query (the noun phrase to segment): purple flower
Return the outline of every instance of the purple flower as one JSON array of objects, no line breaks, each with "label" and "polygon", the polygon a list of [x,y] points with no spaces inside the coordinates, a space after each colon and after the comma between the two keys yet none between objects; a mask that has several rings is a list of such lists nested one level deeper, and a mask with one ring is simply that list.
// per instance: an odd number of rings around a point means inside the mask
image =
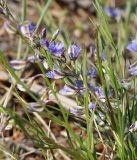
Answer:
[{"label": "purple flower", "polygon": [[91,67],[91,70],[89,71],[87,71],[87,76],[88,74],[89,78],[96,78],[97,76],[97,72],[95,68],[96,67]]},{"label": "purple flower", "polygon": [[36,28],[36,26],[32,24],[28,25],[29,32],[32,33],[33,33]]},{"label": "purple flower", "polygon": [[137,40],[133,40],[132,42],[128,44],[126,48],[130,51],[133,52],[137,52]]},{"label": "purple flower", "polygon": [[41,40],[40,38],[40,45],[46,50],[48,50],[48,47],[47,47],[49,43],[46,38],[42,38]]},{"label": "purple flower", "polygon": [[62,53],[64,49],[64,44],[60,41],[56,43],[55,47],[57,51],[58,52]]},{"label": "purple flower", "polygon": [[122,81],[121,83],[124,89],[129,89],[131,86],[131,82]]},{"label": "purple flower", "polygon": [[135,76],[137,76],[137,66],[133,67],[130,67],[129,70],[130,75]]},{"label": "purple flower", "polygon": [[74,108],[72,108],[71,110],[70,108],[70,113],[74,115],[78,115],[78,110]]},{"label": "purple flower", "polygon": [[54,79],[54,71],[50,71],[46,73],[46,76],[51,79]]},{"label": "purple flower", "polygon": [[33,33],[36,28],[35,25],[31,24],[31,22],[27,21],[23,22],[25,23],[19,23],[18,27],[20,30],[23,36],[28,37],[26,38],[31,38],[31,37]]},{"label": "purple flower", "polygon": [[[81,80],[76,80],[75,83],[76,84],[76,88],[83,92],[85,91],[85,88],[83,86],[83,81]],[[90,90],[92,88],[91,84],[87,83],[87,86]]]},{"label": "purple flower", "polygon": [[[108,60],[107,59],[107,57],[104,51],[102,53],[102,61]],[[94,48],[94,50],[92,52],[94,56],[98,56],[96,54],[96,48]]]},{"label": "purple flower", "polygon": [[[68,85],[65,84],[64,88],[59,91],[60,94],[65,95],[73,95],[77,93],[81,93],[79,94],[84,95],[85,89],[83,86],[83,81],[79,80],[77,80],[76,79],[75,84],[74,86]],[[91,85],[89,84],[87,84],[89,89],[90,87],[91,89]]]},{"label": "purple flower", "polygon": [[46,45],[47,41],[47,39],[46,38],[42,38],[41,40],[40,38],[40,42],[41,46],[42,46]]},{"label": "purple flower", "polygon": [[[85,89],[83,85],[83,81],[81,80],[76,80],[75,82],[77,90],[79,90],[82,96],[83,94],[84,96],[85,90]],[[90,89],[92,88],[91,84],[87,83],[87,88]]]},{"label": "purple flower", "polygon": [[70,113],[76,115],[83,115],[84,114],[84,110],[82,106],[77,106],[74,108],[70,108]]},{"label": "purple flower", "polygon": [[111,88],[112,89],[109,89],[107,93],[108,95],[109,96],[113,96],[114,92],[115,91]]},{"label": "purple flower", "polygon": [[81,49],[78,45],[72,44],[74,45],[70,45],[68,49],[68,53],[71,59],[75,61],[79,55],[81,50]]},{"label": "purple flower", "polygon": [[107,60],[107,57],[104,51],[102,53],[102,59],[103,61]]},{"label": "purple flower", "polygon": [[95,88],[94,86],[94,91],[97,97],[103,102],[105,101],[105,97],[104,93],[102,89],[102,87],[100,87],[96,86]]},{"label": "purple flower", "polygon": [[53,43],[49,43],[49,44],[48,48],[50,53],[52,53],[52,54],[56,52],[56,49],[54,44]]},{"label": "purple flower", "polygon": [[121,9],[115,8],[108,6],[104,8],[105,13],[110,17],[115,18],[119,17],[123,17],[124,15],[124,11]]},{"label": "purple flower", "polygon": [[111,17],[115,18],[117,15],[117,13],[115,9],[109,6],[110,7],[105,7],[104,10],[106,14],[110,17]]},{"label": "purple flower", "polygon": [[65,84],[64,88],[59,91],[59,94],[67,96],[68,95],[74,95],[76,92],[77,91],[73,88]]},{"label": "purple flower", "polygon": [[92,85],[88,83],[87,84],[88,89],[92,89]]},{"label": "purple flower", "polygon": [[51,43],[50,42],[48,48],[50,53],[55,56],[60,57],[62,56],[64,49],[64,45],[60,40],[59,42],[55,43],[57,44]]},{"label": "purple flower", "polygon": [[83,94],[84,96],[85,88],[83,86],[83,81],[81,80],[77,80],[75,81],[76,87],[80,92],[82,96]]},{"label": "purple flower", "polygon": [[75,83],[76,83],[76,87],[81,88],[83,88],[83,81],[81,80],[76,80]]},{"label": "purple flower", "polygon": [[53,71],[48,71],[46,74],[47,77],[51,79],[60,79],[64,77],[65,75],[65,74],[55,69],[51,70]]},{"label": "purple flower", "polygon": [[96,105],[95,103],[90,102],[88,106],[89,110],[91,110],[95,109]]}]

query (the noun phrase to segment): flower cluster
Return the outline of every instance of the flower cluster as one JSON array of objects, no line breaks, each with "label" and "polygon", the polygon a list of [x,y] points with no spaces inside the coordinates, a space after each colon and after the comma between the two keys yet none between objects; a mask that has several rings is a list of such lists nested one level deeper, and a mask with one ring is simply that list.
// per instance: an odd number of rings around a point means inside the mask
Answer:
[{"label": "flower cluster", "polygon": [[[36,27],[28,21],[27,21],[23,23],[19,23],[18,27],[23,37],[28,39],[35,52],[35,55],[27,57],[27,63],[30,62],[28,63],[42,62],[43,65],[46,70],[46,74],[45,76],[50,79],[56,80],[57,79],[62,79],[66,77],[72,82],[69,84],[66,83],[63,88],[59,90],[59,94],[66,96],[78,95],[83,97],[86,89],[83,82],[84,77],[82,70],[80,71],[82,72],[77,73],[75,68],[74,66],[81,52],[81,47],[77,44],[70,44],[66,50],[65,45],[62,41],[58,41],[57,38],[60,32],[58,28],[49,40],[47,37],[47,31],[44,27],[40,33],[41,34],[36,34],[35,31]],[[92,65],[90,68],[88,66],[87,70],[87,74],[88,82],[87,84],[89,97],[91,97],[91,93],[95,95],[101,102],[105,102],[104,97],[103,91],[101,87],[102,86],[92,86],[91,83],[92,79],[97,77],[98,76],[97,71]],[[51,58],[53,62],[53,68],[49,67],[48,61],[47,57],[42,54],[41,55],[41,50],[45,50],[44,51],[49,53]],[[96,105],[93,101],[93,97],[89,100],[89,108],[90,110],[94,109]],[[68,59],[69,57],[69,61],[67,64],[66,60],[64,62],[64,59]],[[16,66],[16,65],[12,63],[12,66]],[[70,66],[69,66],[69,70],[67,65],[72,65]],[[62,65],[57,65],[60,63]]]},{"label": "flower cluster", "polygon": [[[84,76],[82,71],[78,73],[77,74],[74,66],[73,66],[77,60],[81,52],[81,50],[80,46],[76,44],[71,44],[66,50],[65,45],[62,41],[58,41],[57,38],[60,32],[58,28],[50,39],[47,38],[47,31],[44,27],[44,30],[43,28],[40,34],[36,34],[35,31],[36,27],[28,21],[27,21],[23,23],[19,23],[18,27],[22,35],[30,41],[30,43],[34,49],[35,55],[27,57],[27,61],[19,61],[15,60],[10,62],[11,66],[18,70],[23,68],[29,61],[29,63],[42,62],[43,66],[46,70],[46,74],[45,76],[50,79],[56,80],[57,79],[62,79],[66,77],[72,82],[69,84],[66,83],[63,88],[59,90],[59,94],[66,96],[71,96],[75,95],[84,96],[85,91],[86,89],[83,82]],[[98,77],[98,75],[97,71],[95,67],[91,66],[91,68],[87,68],[87,78],[88,82],[87,84],[89,97],[92,97],[92,93],[101,103],[105,104],[105,96],[103,90],[101,86],[93,85],[91,83],[93,79]],[[131,52],[136,52],[137,50],[137,41],[135,40],[133,41],[127,45],[127,49]],[[41,53],[41,49],[49,53],[53,62],[53,67],[49,69],[49,66],[47,57],[42,54]],[[93,98],[89,98],[89,109],[92,110],[96,108],[96,102],[94,102]],[[131,67],[129,68],[129,72],[132,76],[136,76],[137,74],[137,69],[136,65],[135,67]],[[107,63],[107,58],[105,52],[102,52],[102,61],[106,61]],[[66,61],[62,58],[68,59],[69,57],[69,62],[71,66],[70,65],[68,70],[68,65]],[[113,16],[116,15],[114,11]],[[96,50],[95,49],[94,54],[96,54]],[[60,63],[62,65],[57,65]],[[72,70],[69,69],[71,68]]]}]

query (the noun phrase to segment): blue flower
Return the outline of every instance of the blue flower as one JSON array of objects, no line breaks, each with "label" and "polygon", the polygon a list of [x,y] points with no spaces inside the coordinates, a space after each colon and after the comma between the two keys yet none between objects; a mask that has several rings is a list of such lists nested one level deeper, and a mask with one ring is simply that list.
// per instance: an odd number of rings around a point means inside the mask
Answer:
[{"label": "blue flower", "polygon": [[32,33],[33,33],[36,28],[36,26],[32,24],[28,25],[29,32]]},{"label": "blue flower", "polygon": [[55,46],[57,54],[58,53],[62,53],[64,49],[64,45],[63,42],[59,41],[60,42],[57,42]]},{"label": "blue flower", "polygon": [[76,87],[80,92],[82,96],[83,94],[84,96],[85,88],[83,86],[83,81],[81,80],[77,80],[75,81]]},{"label": "blue flower", "polygon": [[105,97],[102,87],[96,86],[95,88],[94,86],[94,91],[97,97],[104,102],[105,101]]},{"label": "blue flower", "polygon": [[53,71],[48,71],[46,74],[47,77],[51,79],[60,79],[64,77],[65,75],[65,74],[55,69],[51,70]]},{"label": "blue flower", "polygon": [[95,109],[96,105],[95,103],[90,102],[88,106],[89,110],[91,110]]},{"label": "blue flower", "polygon": [[[79,90],[82,96],[83,94],[84,96],[85,90],[85,89],[83,85],[83,81],[81,80],[76,80],[75,82],[77,90]],[[91,84],[87,83],[87,88],[90,89],[92,88]]]},{"label": "blue flower", "polygon": [[55,56],[60,57],[61,57],[64,51],[64,46],[63,42],[59,41],[60,42],[55,43],[57,44],[51,43],[50,42],[48,48],[50,53]]},{"label": "blue flower", "polygon": [[129,89],[131,86],[131,82],[127,82],[123,80],[121,83],[123,88],[125,89]]},{"label": "blue flower", "polygon": [[68,53],[71,59],[75,61],[79,55],[81,51],[81,49],[78,45],[72,44],[74,45],[70,45],[68,49]]},{"label": "blue flower", "polygon": [[95,68],[96,67],[91,67],[91,70],[89,71],[87,71],[87,76],[88,74],[89,78],[96,78],[97,76],[97,72]]},{"label": "blue flower", "polygon": [[83,86],[83,82],[81,80],[77,80],[76,79],[75,84],[74,86],[68,85],[65,84],[64,88],[59,91],[60,94],[65,95],[73,95],[77,93],[81,93],[83,95],[85,91],[85,88]]},{"label": "blue flower", "polygon": [[[83,81],[81,80],[77,80],[76,79],[75,84],[74,86],[70,85],[67,85],[65,84],[64,88],[59,91],[60,94],[68,96],[66,95],[73,95],[77,93],[81,93],[79,94],[84,95],[85,89],[83,86]],[[90,89],[93,87],[89,84],[87,84],[88,88]]]},{"label": "blue flower", "polygon": [[92,89],[92,85],[88,83],[87,84],[88,89]]},{"label": "blue flower", "polygon": [[71,110],[70,108],[70,113],[74,115],[78,115],[78,110],[74,108],[72,108]]},{"label": "blue flower", "polygon": [[47,41],[47,39],[46,38],[42,38],[41,40],[40,38],[40,44],[43,45],[41,46],[46,45]]},{"label": "blue flower", "polygon": [[76,80],[75,83],[76,83],[76,87],[81,88],[83,88],[83,81],[81,80]]},{"label": "blue flower", "polygon": [[102,59],[103,61],[107,60],[107,57],[104,51],[102,53]]},{"label": "blue flower", "polygon": [[130,75],[135,76],[137,76],[137,66],[133,66],[135,67],[130,67],[129,70]]},{"label": "blue flower", "polygon": [[41,40],[40,38],[40,45],[46,50],[48,50],[48,45],[49,43],[46,38],[42,38]]},{"label": "blue flower", "polygon": [[[75,83],[76,84],[76,88],[81,90],[85,90],[85,88],[83,86],[83,81],[81,80],[76,80]],[[92,88],[91,84],[87,83],[87,86],[90,90]]]},{"label": "blue flower", "polygon": [[105,7],[104,10],[107,15],[114,18],[117,17],[117,13],[115,9],[109,6],[107,7]]},{"label": "blue flower", "polygon": [[59,94],[67,96],[72,95],[74,95],[76,92],[77,91],[73,88],[65,84],[64,88],[59,91]]},{"label": "blue flower", "polygon": [[23,22],[25,23],[19,23],[18,27],[22,34],[24,36],[28,38],[31,38],[32,35],[35,29],[36,29],[35,25],[31,24],[31,22],[27,21]]},{"label": "blue flower", "polygon": [[49,43],[49,44],[48,48],[50,53],[52,53],[52,54],[56,52],[56,49],[54,43]]},{"label": "blue flower", "polygon": [[54,77],[54,71],[50,71],[46,73],[46,76],[51,79],[55,78]]},{"label": "blue flower", "polygon": [[77,106],[74,108],[70,108],[70,113],[76,115],[76,116],[79,115],[83,115],[84,113],[84,108],[81,106]]},{"label": "blue flower", "polygon": [[116,8],[115,8],[108,6],[104,8],[105,13],[110,17],[114,18],[118,18],[119,16],[119,18],[124,17],[124,10]]},{"label": "blue flower", "polygon": [[126,48],[130,51],[133,52],[137,52],[137,40],[133,40],[132,42],[128,44]]}]

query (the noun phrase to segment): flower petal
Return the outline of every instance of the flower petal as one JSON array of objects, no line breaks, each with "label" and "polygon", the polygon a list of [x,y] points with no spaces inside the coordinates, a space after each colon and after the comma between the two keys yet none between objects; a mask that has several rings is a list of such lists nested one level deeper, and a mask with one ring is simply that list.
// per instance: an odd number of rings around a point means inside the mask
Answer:
[{"label": "flower petal", "polygon": [[80,53],[81,49],[78,45],[72,44],[74,45],[70,45],[68,49],[68,53],[70,57],[72,60],[76,60]]},{"label": "flower petal", "polygon": [[49,43],[48,50],[49,48],[49,51],[51,54],[56,52],[56,49],[54,44],[53,43]]},{"label": "flower petal", "polygon": [[73,95],[76,93],[75,90],[66,85],[65,84],[64,88],[59,91],[59,94],[66,96]]},{"label": "flower petal", "polygon": [[114,8],[110,7],[105,7],[104,10],[106,14],[110,17],[114,17],[114,19],[117,15],[117,14]]},{"label": "flower petal", "polygon": [[55,56],[60,57],[62,56],[64,50],[64,46],[63,42],[60,41],[55,44],[53,43],[49,43],[49,44],[48,48],[50,53]]},{"label": "flower petal", "polygon": [[129,70],[130,75],[135,76],[137,76],[137,66],[133,67],[132,66]]},{"label": "flower petal", "polygon": [[88,106],[89,110],[91,110],[95,109],[96,105],[95,103],[90,102]]},{"label": "flower petal", "polygon": [[130,51],[133,52],[137,52],[137,40],[133,40],[132,42],[128,44],[126,48]]},{"label": "flower petal", "polygon": [[95,88],[94,86],[94,91],[96,95],[99,99],[104,99],[105,97],[104,93],[102,89],[102,87],[100,87],[96,86]]},{"label": "flower petal", "polygon": [[18,25],[21,32],[23,36],[28,37],[26,38],[30,38],[32,35],[36,27],[34,27],[36,26],[30,23],[32,22],[26,21],[23,23],[19,23],[19,25]]},{"label": "flower petal", "polygon": [[65,75],[65,74],[61,72],[56,70],[57,69],[53,69],[53,70],[46,73],[46,75],[48,78],[55,79],[60,79],[64,77]]}]

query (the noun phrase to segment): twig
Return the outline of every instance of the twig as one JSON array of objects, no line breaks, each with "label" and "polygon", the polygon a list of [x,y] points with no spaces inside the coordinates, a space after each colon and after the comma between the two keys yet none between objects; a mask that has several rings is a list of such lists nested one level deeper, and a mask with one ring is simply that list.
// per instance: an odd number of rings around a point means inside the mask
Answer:
[{"label": "twig", "polygon": [[[6,108],[7,105],[12,96],[12,92],[13,88],[14,85],[11,85],[11,86],[7,92],[5,96],[5,99],[3,103],[3,107]],[[2,129],[2,132],[5,127],[7,119],[4,114],[5,113],[1,113],[1,131]]]},{"label": "twig", "polygon": [[113,160],[113,157],[116,146],[116,143],[115,143],[112,150],[110,157],[110,160]]}]

